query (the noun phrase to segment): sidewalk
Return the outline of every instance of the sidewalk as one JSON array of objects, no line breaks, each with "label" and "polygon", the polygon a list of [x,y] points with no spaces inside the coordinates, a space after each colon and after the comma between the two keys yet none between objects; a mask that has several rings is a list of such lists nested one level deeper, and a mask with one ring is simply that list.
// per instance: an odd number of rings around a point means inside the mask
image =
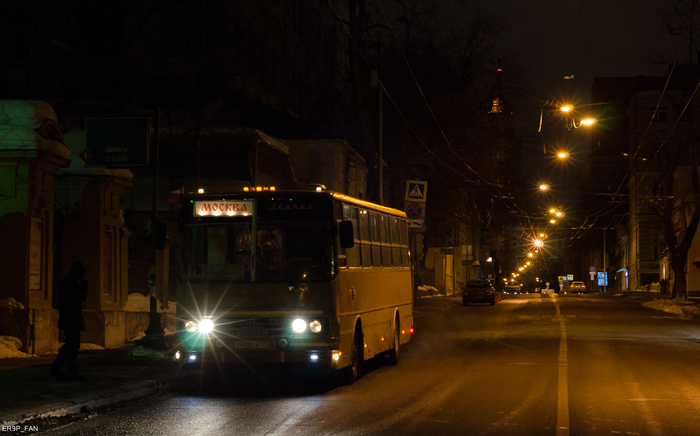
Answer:
[{"label": "sidewalk", "polygon": [[21,424],[33,419],[55,416],[59,417],[138,397],[142,397],[174,383],[187,383],[187,372],[179,371],[179,365],[172,359],[162,355],[157,357],[135,357],[130,354],[135,347],[132,343],[123,348],[92,351],[80,351],[78,360],[79,370],[86,378],[82,381],[70,381],[49,376],[50,366],[56,356],[0,359],[0,425],[4,427]]}]

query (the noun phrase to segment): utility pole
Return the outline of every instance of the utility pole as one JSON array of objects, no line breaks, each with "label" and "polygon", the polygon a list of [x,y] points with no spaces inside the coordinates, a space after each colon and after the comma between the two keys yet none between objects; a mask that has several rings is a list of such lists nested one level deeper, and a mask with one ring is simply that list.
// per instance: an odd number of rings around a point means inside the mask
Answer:
[{"label": "utility pole", "polygon": [[159,143],[160,107],[156,111],[154,149],[152,153],[153,180],[152,191],[152,208],[151,239],[152,251],[151,262],[148,273],[148,279],[150,298],[149,325],[145,331],[145,337],[137,341],[137,345],[155,349],[167,349],[164,339],[164,330],[161,324],[159,315],[157,311],[157,298],[156,289],[158,257],[158,249],[162,249],[165,241],[164,227],[159,225],[157,208],[158,204],[158,185]]},{"label": "utility pole", "polygon": [[603,229],[603,260],[604,282],[604,293],[608,292],[607,291],[607,277],[606,258],[606,236],[605,238],[606,231],[604,227]]}]

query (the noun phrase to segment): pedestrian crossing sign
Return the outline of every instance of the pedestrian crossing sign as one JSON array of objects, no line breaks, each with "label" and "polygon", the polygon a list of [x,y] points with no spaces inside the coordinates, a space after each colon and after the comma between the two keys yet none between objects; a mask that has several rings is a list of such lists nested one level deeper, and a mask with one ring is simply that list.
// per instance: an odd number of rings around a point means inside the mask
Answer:
[{"label": "pedestrian crossing sign", "polygon": [[406,194],[405,201],[422,202],[426,202],[427,181],[418,181],[408,180],[406,183]]}]

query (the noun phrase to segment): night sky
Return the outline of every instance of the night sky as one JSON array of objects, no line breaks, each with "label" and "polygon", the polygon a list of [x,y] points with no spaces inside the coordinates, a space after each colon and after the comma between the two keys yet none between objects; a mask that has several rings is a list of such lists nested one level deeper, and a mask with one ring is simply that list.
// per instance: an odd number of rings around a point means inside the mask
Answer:
[{"label": "night sky", "polygon": [[[556,96],[557,87],[571,87],[588,95],[594,77],[653,75],[663,75],[668,67],[651,64],[651,60],[659,57],[654,54],[662,51],[673,57],[673,42],[662,35],[662,20],[657,10],[666,0],[542,0],[528,1],[506,0],[480,0],[483,6],[498,18],[508,30],[507,41],[509,48],[522,54],[521,62],[525,65],[527,77],[534,93],[541,92],[545,98]],[[571,75],[575,78],[568,80],[563,77]]]},{"label": "night sky", "polygon": [[[641,75],[664,76],[669,67],[652,62],[663,58],[673,60],[676,46],[681,42],[664,35],[662,18],[658,10],[668,0],[542,0],[528,1],[506,0],[479,0],[478,4],[494,16],[505,27],[504,42],[504,60],[517,55],[515,67],[524,75],[526,97],[516,116],[526,138],[522,157],[524,168],[528,168],[526,176],[531,184],[541,180],[554,183],[550,174],[553,170],[565,176],[557,181],[573,185],[578,171],[587,154],[588,141],[579,134],[577,139],[572,136],[568,151],[573,155],[565,162],[559,162],[550,155],[543,154],[541,134],[537,133],[541,104],[548,99],[562,100],[575,95],[574,104],[588,104],[593,79],[597,77],[632,77]],[[687,62],[687,49],[683,48],[681,60]],[[504,62],[503,69],[512,67]]]}]

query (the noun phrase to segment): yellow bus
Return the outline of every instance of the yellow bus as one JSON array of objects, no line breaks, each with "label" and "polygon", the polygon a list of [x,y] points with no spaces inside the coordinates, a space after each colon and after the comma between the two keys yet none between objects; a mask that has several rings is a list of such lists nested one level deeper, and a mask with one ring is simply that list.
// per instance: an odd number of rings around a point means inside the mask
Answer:
[{"label": "yellow bus", "polygon": [[307,191],[277,191],[272,188],[247,189],[236,193],[191,195],[183,203],[181,244],[182,267],[177,310],[181,342],[176,356],[183,362],[201,362],[207,372],[227,363],[255,364],[260,363],[282,364],[303,363],[338,370],[348,384],[361,376],[361,362],[383,354],[392,365],[398,361],[400,345],[409,341],[413,333],[413,304],[411,267],[405,212],[325,190]]}]

